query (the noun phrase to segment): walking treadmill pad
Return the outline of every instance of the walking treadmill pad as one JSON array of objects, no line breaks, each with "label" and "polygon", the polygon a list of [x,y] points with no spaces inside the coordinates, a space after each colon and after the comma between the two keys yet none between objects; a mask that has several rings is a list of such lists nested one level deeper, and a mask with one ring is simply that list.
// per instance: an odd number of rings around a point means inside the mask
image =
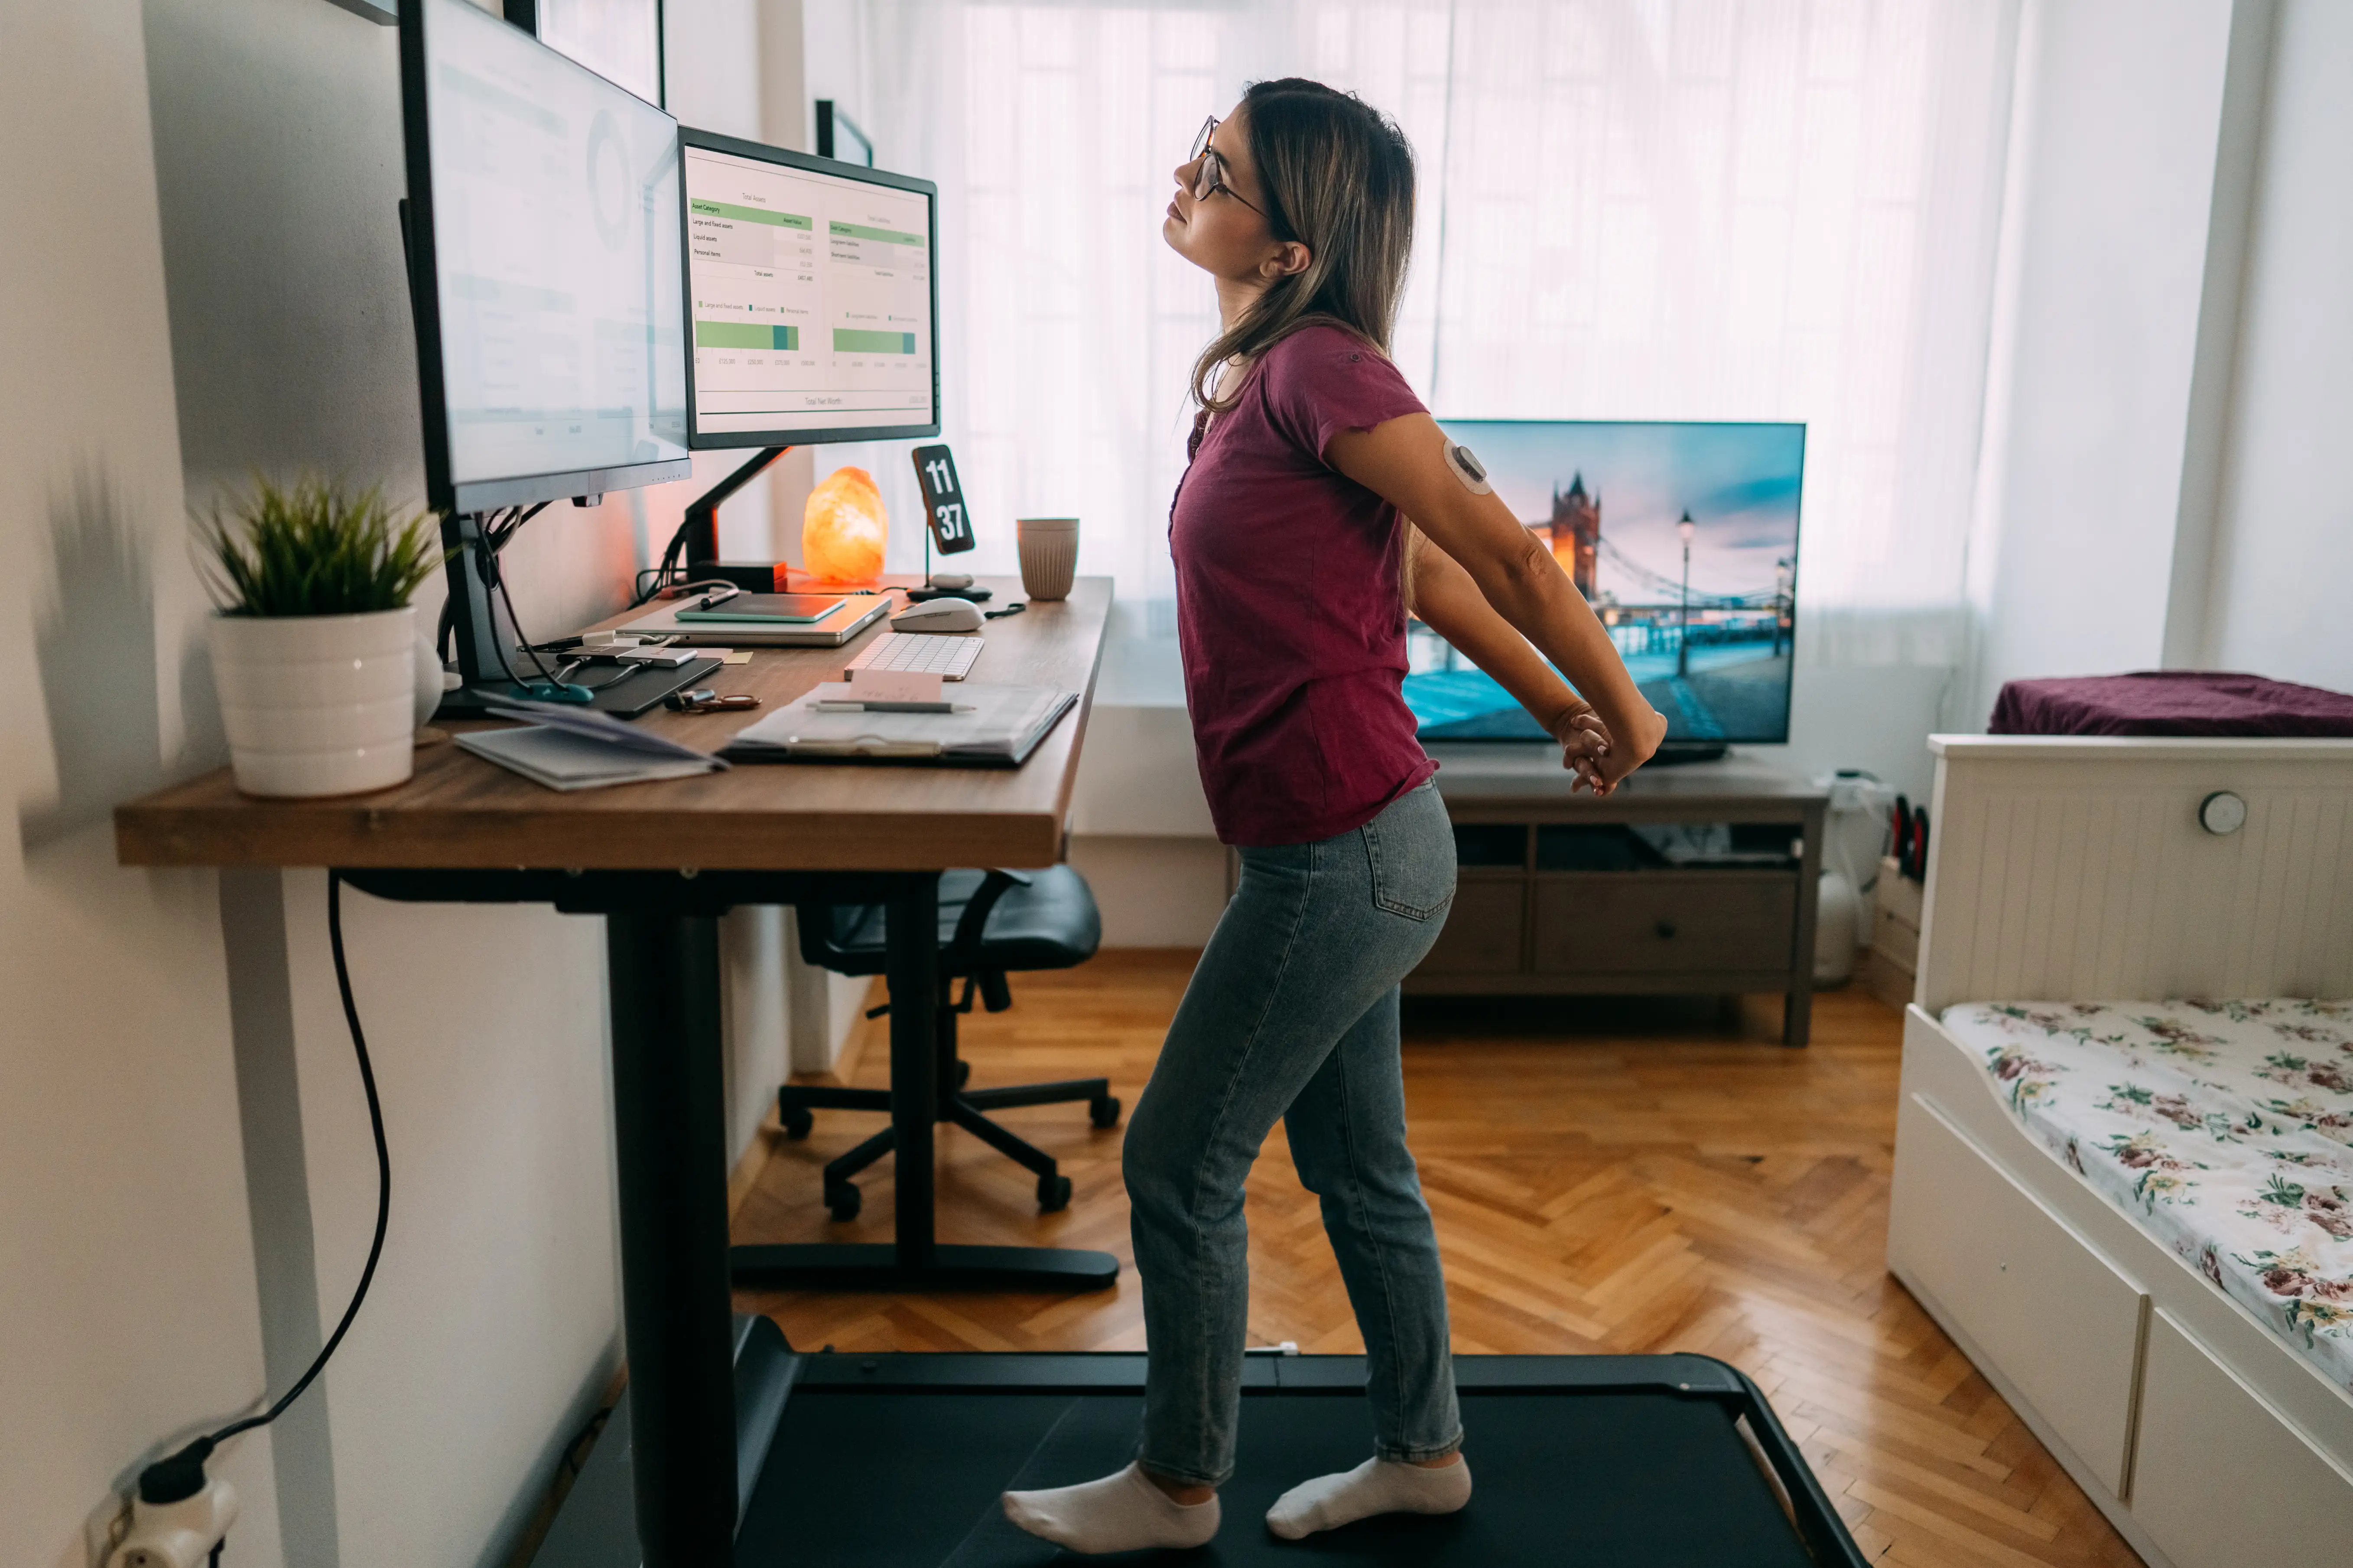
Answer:
[{"label": "walking treadmill pad", "polygon": [[[1810,1568],[1811,1560],[1723,1404],[1669,1393],[1555,1393],[1465,1388],[1461,1395],[1475,1495],[1462,1513],[1441,1518],[1388,1516],[1290,1542],[1271,1536],[1262,1517],[1278,1495],[1302,1479],[1358,1465],[1372,1450],[1368,1415],[1362,1394],[1282,1397],[1245,1391],[1237,1474],[1221,1491],[1223,1527],[1209,1546],[1166,1559],[1208,1568],[1416,1564],[1434,1568],[1643,1563],[1648,1568]],[[794,1391],[737,1542],[740,1568],[1032,1568],[1145,1561],[1157,1553],[1082,1559],[1018,1531],[1002,1518],[999,1492],[1071,1484],[1114,1471],[1133,1458],[1142,1407],[1134,1395],[802,1388]]]}]

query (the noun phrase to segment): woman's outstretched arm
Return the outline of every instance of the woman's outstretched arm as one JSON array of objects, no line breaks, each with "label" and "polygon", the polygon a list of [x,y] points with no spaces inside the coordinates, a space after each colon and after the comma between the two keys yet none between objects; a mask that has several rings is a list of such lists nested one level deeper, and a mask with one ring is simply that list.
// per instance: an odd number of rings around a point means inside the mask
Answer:
[{"label": "woman's outstretched arm", "polygon": [[1430,416],[1414,413],[1387,421],[1369,431],[1345,432],[1331,437],[1326,455],[1335,468],[1388,500],[1413,521],[1430,542],[1461,565],[1489,605],[1557,668],[1592,705],[1609,731],[1611,748],[1598,766],[1603,784],[1612,784],[1652,756],[1665,733],[1666,721],[1641,697],[1605,628],[1549,552],[1493,493],[1480,495],[1459,479],[1442,454],[1445,437]]},{"label": "woman's outstretched arm", "polygon": [[1527,640],[1495,612],[1461,565],[1420,536],[1409,521],[1405,542],[1412,613],[1502,687],[1563,747],[1563,765],[1588,784],[1599,784],[1595,769],[1609,742],[1605,725]]}]

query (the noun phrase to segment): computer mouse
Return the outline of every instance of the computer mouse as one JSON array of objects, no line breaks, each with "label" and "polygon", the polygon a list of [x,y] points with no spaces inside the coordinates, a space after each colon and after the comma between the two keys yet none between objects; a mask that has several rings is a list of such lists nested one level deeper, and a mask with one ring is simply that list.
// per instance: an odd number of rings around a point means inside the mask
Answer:
[{"label": "computer mouse", "polygon": [[961,633],[979,630],[984,624],[982,612],[976,605],[964,598],[943,596],[916,603],[892,617],[891,624],[896,631],[910,633]]}]

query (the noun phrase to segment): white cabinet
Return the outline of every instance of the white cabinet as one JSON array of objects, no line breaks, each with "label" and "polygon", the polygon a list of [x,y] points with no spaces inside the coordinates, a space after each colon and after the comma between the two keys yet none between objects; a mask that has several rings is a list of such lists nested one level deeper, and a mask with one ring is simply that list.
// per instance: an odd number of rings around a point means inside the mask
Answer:
[{"label": "white cabinet", "polygon": [[1890,1225],[1890,1261],[1949,1315],[1978,1364],[1996,1366],[2111,1493],[2123,1495],[2131,1446],[2135,1364],[2147,1297],[1950,1122],[1933,1100],[1914,1092],[1901,1104]]},{"label": "white cabinet", "polygon": [[2318,1564],[2353,1562],[2353,1478],[2338,1468],[2253,1390],[2213,1359],[2165,1312],[2153,1313],[2147,1347],[2131,1511],[2178,1568],[2237,1568],[2257,1562]]}]

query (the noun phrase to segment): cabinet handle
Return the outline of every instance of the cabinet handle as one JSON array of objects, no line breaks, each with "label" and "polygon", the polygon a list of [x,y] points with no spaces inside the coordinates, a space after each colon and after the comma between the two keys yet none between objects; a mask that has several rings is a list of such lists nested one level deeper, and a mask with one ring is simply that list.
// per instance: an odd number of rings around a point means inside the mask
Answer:
[{"label": "cabinet handle", "polygon": [[1656,933],[1662,939],[1673,939],[1678,933],[1677,924],[1672,918],[1662,918],[1656,923]]}]

